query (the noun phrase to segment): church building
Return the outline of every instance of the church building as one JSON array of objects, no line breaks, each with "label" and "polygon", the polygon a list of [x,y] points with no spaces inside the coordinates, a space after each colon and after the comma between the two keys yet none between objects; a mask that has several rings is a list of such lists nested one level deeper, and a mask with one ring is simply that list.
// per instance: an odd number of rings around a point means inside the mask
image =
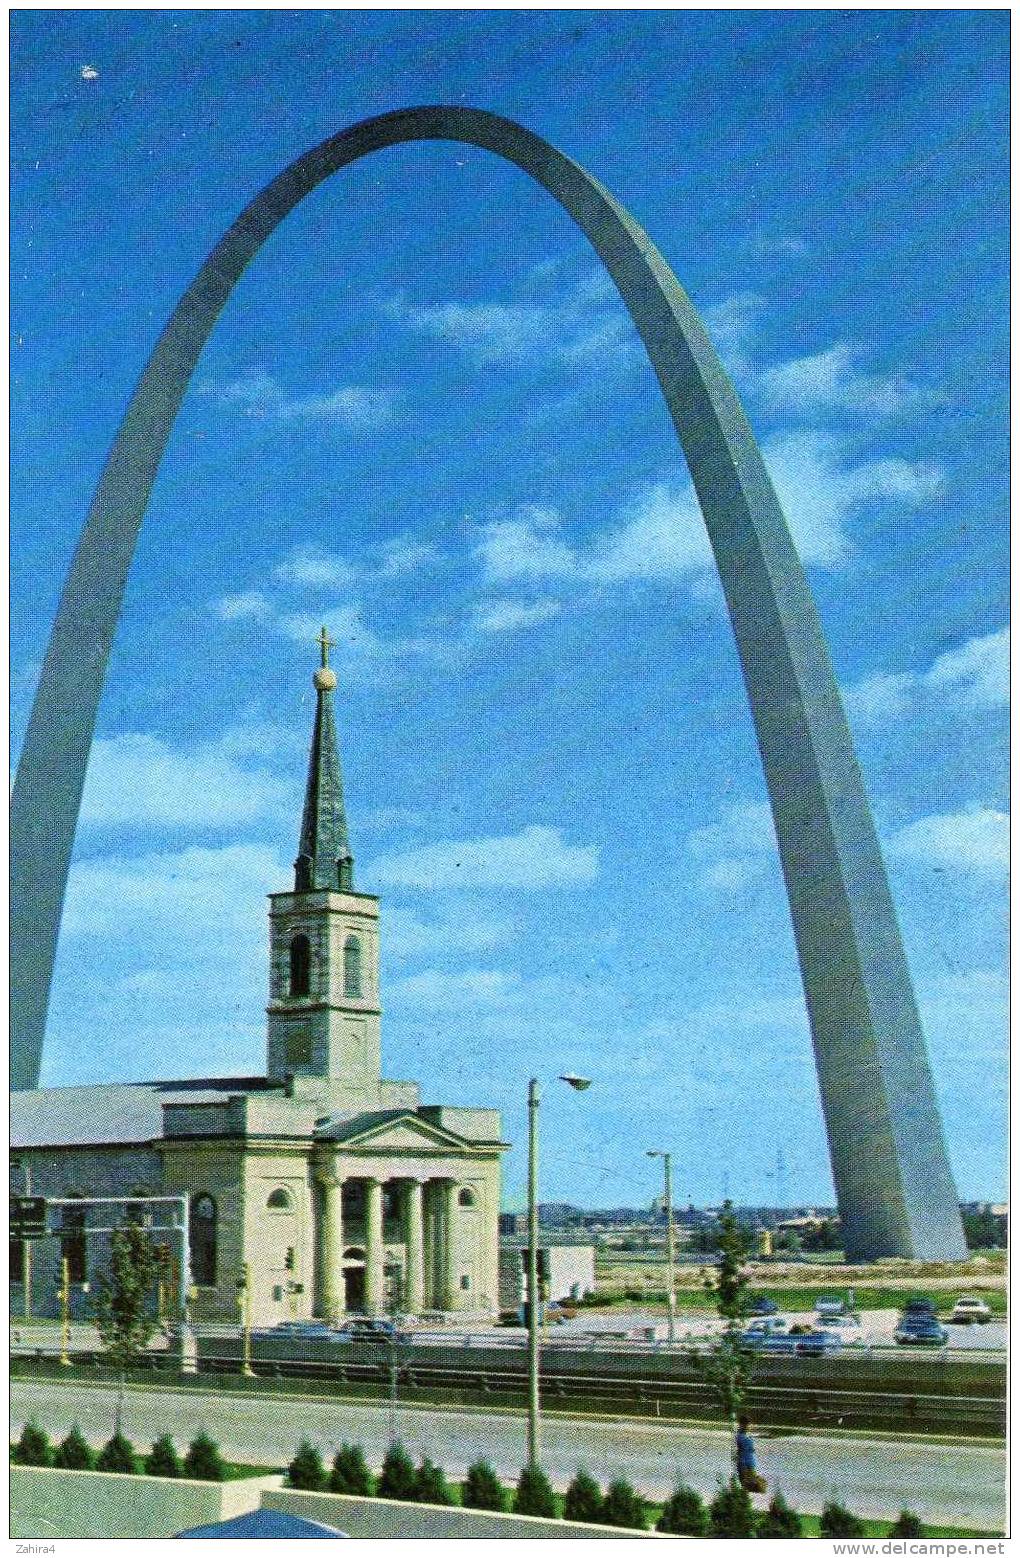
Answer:
[{"label": "church building", "polygon": [[[62,1257],[66,1258],[75,1315],[87,1313],[87,1283],[106,1263],[106,1228],[125,1215],[140,1215],[163,1229],[168,1220],[141,1197],[187,1197],[191,1320],[237,1320],[239,1288],[246,1280],[253,1324],[315,1316],[335,1321],[350,1312],[487,1316],[497,1311],[501,1125],[497,1111],[420,1103],[418,1084],[381,1078],[380,900],[354,886],[333,705],[336,675],[328,663],[329,641],[323,629],[320,666],[314,674],[317,703],[293,891],[270,894],[270,959],[266,1074],[43,1089],[12,1094],[12,1192],[70,1203],[48,1209],[49,1237],[11,1246],[11,1312],[26,1314],[25,1282],[31,1283],[30,1313],[56,1314]],[[153,1233],[167,1245],[167,1266],[180,1260],[181,1233]],[[89,1203],[100,1197],[125,1198],[125,1206]]]}]

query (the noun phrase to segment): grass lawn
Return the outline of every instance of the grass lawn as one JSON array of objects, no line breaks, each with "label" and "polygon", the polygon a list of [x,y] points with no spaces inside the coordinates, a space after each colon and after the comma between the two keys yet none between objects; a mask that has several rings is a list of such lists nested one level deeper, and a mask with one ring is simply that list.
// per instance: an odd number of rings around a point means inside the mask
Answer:
[{"label": "grass lawn", "polygon": [[[766,1297],[773,1299],[782,1311],[811,1312],[818,1297],[843,1297],[847,1289],[846,1282],[818,1283],[807,1285],[754,1285],[750,1291],[753,1298]],[[900,1310],[909,1298],[926,1293],[924,1283],[921,1279],[916,1285],[892,1288],[853,1285],[857,1309],[879,1309]],[[665,1294],[656,1291],[638,1296],[638,1289],[632,1289],[632,1297],[614,1296],[610,1305],[580,1305],[580,1313],[598,1313],[601,1309],[644,1307],[665,1309]],[[710,1311],[712,1306],[709,1298],[701,1288],[678,1288],[676,1293],[677,1309]],[[1002,1289],[981,1290],[981,1295],[995,1317],[1004,1317],[1007,1312],[1006,1294]],[[938,1311],[946,1314],[952,1309],[957,1297],[965,1295],[969,1290],[962,1283],[958,1292],[933,1292]]]}]

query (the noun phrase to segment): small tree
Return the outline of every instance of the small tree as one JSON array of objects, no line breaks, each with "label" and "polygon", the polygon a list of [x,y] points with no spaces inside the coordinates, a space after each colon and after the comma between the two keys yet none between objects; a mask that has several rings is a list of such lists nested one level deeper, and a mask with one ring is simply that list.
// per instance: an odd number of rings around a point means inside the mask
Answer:
[{"label": "small tree", "polygon": [[709,1520],[708,1511],[700,1494],[685,1484],[678,1483],[676,1490],[664,1506],[656,1529],[664,1534],[698,1536],[706,1536]]},{"label": "small tree", "polygon": [[626,1479],[621,1478],[613,1481],[608,1488],[603,1505],[601,1516],[603,1523],[612,1526],[640,1529],[644,1530],[646,1526],[646,1508],[644,1500]]},{"label": "small tree", "polygon": [[756,1516],[748,1494],[740,1485],[736,1478],[732,1478],[726,1483],[721,1485],[709,1508],[709,1535],[714,1538],[734,1538],[747,1539],[755,1536]]},{"label": "small tree", "polygon": [[414,1498],[420,1502],[439,1505],[451,1505],[455,1503],[454,1496],[442,1470],[426,1456],[422,1459],[415,1476]]},{"label": "small tree", "polygon": [[196,1480],[218,1482],[226,1480],[226,1467],[216,1442],[205,1431],[200,1431],[192,1441],[185,1456],[183,1464],[185,1476]]},{"label": "small tree", "polygon": [[692,1350],[687,1355],[697,1371],[714,1392],[733,1429],[743,1406],[757,1361],[755,1353],[742,1339],[742,1323],[746,1315],[748,1274],[743,1263],[749,1236],[736,1217],[731,1202],[726,1200],[719,1215],[717,1243],[720,1254],[719,1263],[703,1279],[703,1287],[725,1324],[722,1334],[706,1350]]},{"label": "small tree", "polygon": [[554,1493],[548,1478],[540,1466],[532,1462],[522,1469],[513,1498],[513,1513],[557,1519],[558,1511]]},{"label": "small tree", "polygon": [[803,1536],[802,1522],[799,1514],[788,1505],[781,1492],[777,1490],[770,1502],[766,1512],[759,1521],[757,1534],[760,1539],[776,1539],[799,1538]]},{"label": "small tree", "polygon": [[335,1456],[329,1480],[330,1492],[353,1495],[371,1496],[374,1490],[374,1480],[366,1462],[361,1446],[344,1443]]},{"label": "small tree", "polygon": [[182,1465],[171,1437],[168,1433],[158,1437],[145,1461],[145,1470],[148,1475],[170,1478],[180,1478],[182,1474]]},{"label": "small tree", "polygon": [[578,1522],[597,1523],[603,1519],[603,1496],[599,1484],[583,1469],[579,1469],[566,1491],[563,1513],[565,1520]]},{"label": "small tree", "polygon": [[93,1308],[93,1317],[109,1359],[119,1370],[119,1385],[114,1433],[121,1434],[126,1370],[144,1350],[157,1327],[151,1298],[158,1279],[158,1264],[154,1245],[145,1230],[135,1222],[126,1222],[111,1234],[109,1268],[98,1277]]},{"label": "small tree", "polygon": [[96,1470],[128,1474],[137,1474],[139,1470],[138,1458],[133,1446],[120,1432],[116,1432],[103,1447],[99,1453],[96,1463]]},{"label": "small tree", "polygon": [[53,1454],[52,1464],[63,1469],[90,1470],[95,1468],[95,1454],[81,1432],[79,1426],[75,1424]]},{"label": "small tree", "polygon": [[18,1464],[36,1466],[50,1466],[53,1461],[53,1455],[48,1436],[39,1426],[34,1419],[30,1419],[25,1425],[13,1451],[13,1459]]},{"label": "small tree", "polygon": [[889,1537],[923,1538],[926,1534],[925,1529],[919,1517],[910,1511],[903,1510],[889,1530]]},{"label": "small tree", "polygon": [[462,1504],[467,1507],[500,1512],[505,1512],[507,1507],[507,1492],[488,1461],[482,1460],[472,1464],[469,1468],[462,1486]]},{"label": "small tree", "polygon": [[415,1500],[416,1494],[417,1474],[413,1463],[402,1444],[394,1442],[390,1447],[384,1460],[377,1488],[377,1496],[384,1498],[403,1500]]},{"label": "small tree", "polygon": [[327,1478],[320,1452],[307,1440],[302,1440],[287,1469],[288,1485],[294,1488],[316,1492],[326,1490]]},{"label": "small tree", "polygon": [[862,1521],[837,1502],[831,1501],[824,1506],[820,1521],[820,1534],[826,1538],[859,1537],[865,1535],[865,1527]]}]

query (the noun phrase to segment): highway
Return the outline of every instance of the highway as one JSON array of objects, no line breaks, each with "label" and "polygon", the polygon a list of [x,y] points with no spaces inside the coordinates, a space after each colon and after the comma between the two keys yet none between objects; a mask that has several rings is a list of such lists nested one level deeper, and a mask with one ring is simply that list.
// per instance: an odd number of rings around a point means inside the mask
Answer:
[{"label": "highway", "polygon": [[[1005,1517],[1005,1452],[1000,1447],[799,1435],[773,1438],[758,1435],[759,1463],[772,1488],[780,1487],[792,1504],[806,1512],[819,1512],[827,1499],[836,1497],[859,1515],[882,1518],[909,1506],[928,1523],[1001,1531]],[[361,1443],[373,1464],[380,1464],[391,1434],[388,1405],[337,1403],[306,1397],[263,1396],[244,1399],[173,1389],[128,1389],[124,1430],[140,1446],[169,1429],[182,1447],[202,1427],[212,1434],[227,1455],[261,1464],[285,1464],[303,1437],[309,1437],[328,1458],[345,1438]],[[709,1496],[728,1471],[728,1438],[718,1430],[610,1420],[593,1423],[546,1415],[542,1461],[555,1484],[564,1488],[580,1464],[604,1482],[623,1474],[650,1497],[667,1496],[679,1476]],[[397,1435],[415,1456],[426,1453],[456,1477],[477,1457],[487,1457],[506,1481],[517,1477],[525,1452],[525,1421],[520,1413],[404,1408],[397,1403]],[[10,1383],[12,1437],[31,1414],[54,1436],[61,1438],[75,1421],[91,1441],[102,1442],[112,1431],[115,1392],[112,1387],[14,1378]]]}]

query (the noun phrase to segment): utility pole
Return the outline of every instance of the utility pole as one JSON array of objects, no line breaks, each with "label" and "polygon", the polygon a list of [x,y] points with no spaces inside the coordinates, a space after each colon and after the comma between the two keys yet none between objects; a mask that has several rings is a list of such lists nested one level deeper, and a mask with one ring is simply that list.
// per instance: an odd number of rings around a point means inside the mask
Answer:
[{"label": "utility pole", "polygon": [[528,1271],[527,1294],[528,1344],[528,1465],[538,1465],[540,1449],[539,1342],[538,1315],[538,1215],[537,1198],[539,1085],[536,1078],[529,1080],[528,1101]]},{"label": "utility pole", "polygon": [[61,1366],[70,1366],[71,1362],[69,1353],[70,1335],[70,1263],[68,1255],[63,1254],[61,1258],[61,1284],[60,1288],[61,1306],[61,1325],[62,1343],[60,1361]]},{"label": "utility pole", "polygon": [[675,1238],[673,1220],[671,1152],[652,1149],[647,1152],[648,1157],[662,1157],[664,1169],[664,1205],[666,1229],[668,1332],[668,1342],[673,1343],[676,1339],[676,1294],[675,1271]]}]

